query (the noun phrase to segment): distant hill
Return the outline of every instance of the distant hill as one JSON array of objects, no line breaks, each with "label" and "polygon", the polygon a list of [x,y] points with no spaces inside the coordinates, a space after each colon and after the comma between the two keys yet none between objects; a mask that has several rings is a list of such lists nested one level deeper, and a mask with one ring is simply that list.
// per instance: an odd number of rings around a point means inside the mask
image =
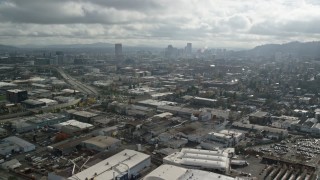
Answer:
[{"label": "distant hill", "polygon": [[311,57],[320,58],[320,41],[317,41],[313,42],[303,42],[305,43],[299,42],[292,42],[284,44],[269,44],[258,46],[250,50],[246,51],[246,55],[257,56],[272,56],[276,54],[277,53],[289,54],[296,57]]},{"label": "distant hill", "polygon": [[69,49],[70,47],[70,49],[87,48],[107,48],[114,47],[114,44],[108,43],[102,43],[98,42],[100,43],[84,44],[76,44],[60,45],[52,45],[44,46],[44,48],[65,48]]},{"label": "distant hill", "polygon": [[17,50],[18,48],[13,46],[3,45],[0,44],[0,50],[3,51],[8,51]]}]

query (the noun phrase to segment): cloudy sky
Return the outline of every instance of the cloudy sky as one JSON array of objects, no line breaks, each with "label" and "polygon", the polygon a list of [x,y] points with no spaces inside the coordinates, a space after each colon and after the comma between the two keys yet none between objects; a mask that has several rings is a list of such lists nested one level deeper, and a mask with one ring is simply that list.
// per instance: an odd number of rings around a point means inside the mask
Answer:
[{"label": "cloudy sky", "polygon": [[16,45],[31,44],[38,44],[42,45],[105,42],[113,43],[121,42],[125,45],[149,45],[162,47],[171,44],[178,47],[183,46],[188,42],[192,42],[194,46],[203,47],[251,47],[266,43],[283,43],[291,41],[311,41],[320,39],[320,0],[0,0],[0,44]]}]

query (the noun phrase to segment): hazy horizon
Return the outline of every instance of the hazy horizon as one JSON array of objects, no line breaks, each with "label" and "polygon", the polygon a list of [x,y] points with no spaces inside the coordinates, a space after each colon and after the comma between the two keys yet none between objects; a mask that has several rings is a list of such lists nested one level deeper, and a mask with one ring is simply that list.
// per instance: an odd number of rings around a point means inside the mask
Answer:
[{"label": "hazy horizon", "polygon": [[194,47],[215,47],[248,49],[260,45],[270,43],[277,43],[281,44],[293,41],[315,41],[320,39],[320,3],[316,0],[275,0],[271,2],[266,0],[257,1],[247,0],[217,0],[213,1],[187,0],[170,1],[166,0],[88,0],[48,0],[44,1],[36,0],[1,0],[0,5],[0,44],[19,46],[27,44],[42,45],[73,44],[88,44],[101,42],[106,43],[120,43],[130,46],[139,46],[166,47],[169,43],[176,47],[184,47],[188,41],[192,43]]}]

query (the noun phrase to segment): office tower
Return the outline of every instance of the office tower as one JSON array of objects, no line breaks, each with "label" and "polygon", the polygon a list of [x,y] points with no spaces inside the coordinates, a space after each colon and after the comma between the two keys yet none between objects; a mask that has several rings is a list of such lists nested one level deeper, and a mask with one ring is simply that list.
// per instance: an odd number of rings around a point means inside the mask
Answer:
[{"label": "office tower", "polygon": [[119,44],[115,44],[115,54],[116,58],[120,58],[122,55],[122,45],[120,42]]},{"label": "office tower", "polygon": [[186,50],[186,54],[191,55],[192,53],[192,43],[187,43]]}]

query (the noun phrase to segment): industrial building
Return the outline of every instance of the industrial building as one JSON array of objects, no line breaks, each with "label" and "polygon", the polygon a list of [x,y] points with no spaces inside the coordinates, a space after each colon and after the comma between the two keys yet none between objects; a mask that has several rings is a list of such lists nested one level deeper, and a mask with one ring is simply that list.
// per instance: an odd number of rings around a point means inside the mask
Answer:
[{"label": "industrial building", "polygon": [[4,142],[8,142],[15,145],[19,147],[19,151],[25,152],[29,152],[30,151],[35,150],[36,146],[18,137],[14,136],[11,136],[3,139]]},{"label": "industrial building", "polygon": [[192,99],[192,103],[196,105],[205,106],[213,107],[216,106],[218,101],[215,99],[205,98],[199,97],[195,97]]},{"label": "industrial building", "polygon": [[13,154],[11,153],[16,152],[20,151],[19,145],[18,147],[16,144],[15,144],[8,141],[1,140],[0,143],[0,155],[6,156],[4,155]]},{"label": "industrial building", "polygon": [[7,90],[6,93],[6,97],[9,102],[16,103],[20,103],[20,102],[25,100],[28,99],[28,94],[26,90],[14,89],[10,89],[12,90]]},{"label": "industrial building", "polygon": [[151,159],[149,155],[139,152],[132,150],[126,149],[88,168],[68,178],[70,180],[80,180],[93,179],[97,180],[118,179],[130,179],[135,177],[143,170],[151,165]]},{"label": "industrial building", "polygon": [[187,180],[191,179],[208,180],[213,180],[217,179],[224,180],[242,180],[242,178],[235,178],[211,172],[201,170],[193,169],[189,169],[172,165],[169,165],[165,164],[160,166],[144,177],[142,180]]},{"label": "industrial building", "polygon": [[189,168],[202,169],[213,170],[217,170],[221,172],[229,172],[230,166],[230,160],[231,152],[228,150],[223,151],[219,150],[218,151],[202,150],[198,149],[182,148],[180,152],[178,152],[171,154],[164,158],[163,157],[163,162],[166,164],[176,165],[177,166]]},{"label": "industrial building", "polygon": [[53,126],[55,127],[62,132],[63,132],[70,135],[78,135],[85,131],[93,128],[95,126],[91,125],[93,124],[85,123],[72,119],[62,123],[56,124]]},{"label": "industrial building", "polygon": [[258,112],[255,112],[249,115],[249,120],[250,124],[254,124],[265,125],[269,122],[269,113],[261,111],[256,111]]},{"label": "industrial building", "polygon": [[235,146],[237,143],[245,137],[243,133],[237,131],[231,130],[222,130],[218,132],[212,132],[208,133],[207,138],[207,140],[209,140],[217,142],[223,144],[225,144],[225,147]]},{"label": "industrial building", "polygon": [[268,137],[273,138],[279,139],[280,138],[287,137],[288,135],[288,131],[283,129],[273,128],[274,127],[263,126],[252,124],[245,124],[241,122],[235,122],[231,125],[235,128],[237,128],[243,130],[251,130],[249,129],[259,132],[264,132],[266,133]]},{"label": "industrial building", "polygon": [[52,125],[63,122],[67,120],[67,118],[65,115],[59,114],[49,113],[45,113],[47,114],[39,114],[34,116],[22,118],[18,118],[13,121],[12,122],[12,128],[16,130],[16,132],[20,133],[24,132],[33,131],[31,130],[42,128],[42,127]]},{"label": "industrial building", "polygon": [[46,106],[51,106],[56,105],[59,103],[56,101],[51,99],[45,98],[40,98],[42,99],[38,99],[38,101],[45,103]]},{"label": "industrial building", "polygon": [[28,99],[26,100],[21,102],[21,104],[22,104],[27,108],[39,108],[46,105],[46,103],[44,102],[32,99]]},{"label": "industrial building", "polygon": [[75,119],[82,122],[87,122],[85,123],[91,122],[92,118],[98,116],[98,114],[93,113],[85,111],[74,111],[76,112],[72,112],[70,115],[72,119]]},{"label": "industrial building", "polygon": [[0,127],[0,138],[6,137],[8,134],[7,130]]},{"label": "industrial building", "polygon": [[102,151],[113,150],[119,147],[121,143],[121,140],[108,136],[97,136],[92,138],[91,138],[82,142],[83,147],[85,147],[85,148],[97,151]]}]

